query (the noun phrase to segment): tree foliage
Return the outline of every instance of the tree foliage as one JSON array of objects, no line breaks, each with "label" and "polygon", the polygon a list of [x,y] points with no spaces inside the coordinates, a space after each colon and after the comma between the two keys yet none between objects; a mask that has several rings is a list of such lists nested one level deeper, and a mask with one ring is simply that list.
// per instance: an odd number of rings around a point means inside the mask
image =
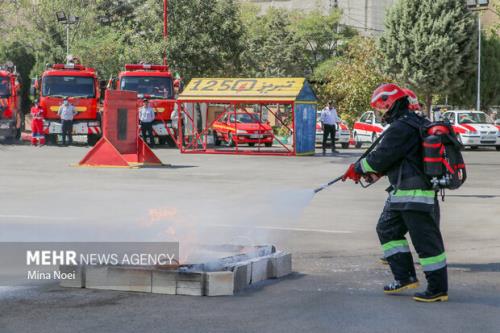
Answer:
[{"label": "tree foliage", "polygon": [[292,23],[290,15],[290,12],[272,8],[268,12],[263,15],[257,15],[257,9],[254,7],[246,7],[250,12],[242,16],[244,20],[246,48],[242,53],[241,58],[244,74],[251,76],[286,76],[303,75],[301,63],[302,63],[299,38],[293,33],[291,27]]},{"label": "tree foliage", "polygon": [[[481,109],[486,110],[493,106],[500,105],[500,82],[499,78],[500,68],[500,36],[494,33],[483,33],[482,37],[481,64]],[[472,108],[476,108],[477,88],[477,72],[469,76],[465,81],[463,86],[458,89],[454,93],[450,95],[450,101],[452,104]]]},{"label": "tree foliage", "polygon": [[432,93],[438,93],[445,94],[462,85],[466,76],[472,71],[475,45],[474,34],[476,27],[473,16],[467,9],[465,0],[398,0],[389,11],[386,20],[386,30],[380,40],[380,49],[383,55],[382,67],[385,71],[396,75],[398,79],[424,94],[426,103],[429,109],[432,102]]},{"label": "tree foliage", "polygon": [[378,51],[374,40],[363,37],[356,37],[349,45],[345,56],[329,59],[318,67],[315,72],[314,78],[317,82],[316,87],[322,99],[321,102],[325,103],[330,100],[336,100],[339,114],[342,118],[352,124],[362,113],[370,109],[370,97],[374,89],[383,82],[388,82],[392,81],[391,79],[380,72],[376,62],[382,58]]},{"label": "tree foliage", "polygon": [[346,41],[357,34],[352,29],[339,26],[341,15],[340,11],[334,10],[328,13],[323,13],[316,11],[306,13],[295,11],[271,8],[265,13],[260,15],[258,7],[245,4],[242,8],[242,17],[244,28],[244,40],[245,48],[242,54],[243,73],[252,76],[309,76],[320,63],[330,58],[341,54]]}]

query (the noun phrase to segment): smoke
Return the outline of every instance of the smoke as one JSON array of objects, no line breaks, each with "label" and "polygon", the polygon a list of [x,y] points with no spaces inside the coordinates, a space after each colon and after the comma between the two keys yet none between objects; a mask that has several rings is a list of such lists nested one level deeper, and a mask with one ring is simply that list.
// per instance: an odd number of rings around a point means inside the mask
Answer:
[{"label": "smoke", "polygon": [[293,229],[300,220],[304,209],[308,206],[314,195],[313,190],[303,190],[292,189],[267,192],[252,192],[236,193],[229,197],[220,197],[215,193],[208,199],[197,201],[195,195],[189,201],[183,200],[177,200],[164,207],[158,207],[150,209],[147,220],[141,222],[141,228],[152,228],[159,231],[158,240],[179,242],[182,262],[188,261],[193,262],[221,257],[225,253],[212,253],[206,249],[205,245],[233,244],[248,246],[268,244],[273,244],[280,230]]}]

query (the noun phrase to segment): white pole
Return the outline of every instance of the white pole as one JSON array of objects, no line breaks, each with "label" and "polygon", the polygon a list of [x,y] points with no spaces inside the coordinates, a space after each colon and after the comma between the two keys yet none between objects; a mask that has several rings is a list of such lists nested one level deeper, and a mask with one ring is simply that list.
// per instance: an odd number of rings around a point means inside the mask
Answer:
[{"label": "white pole", "polygon": [[479,111],[481,110],[481,98],[480,94],[481,90],[481,16],[479,12],[478,14],[478,66],[477,73],[478,71],[477,78],[477,101],[476,110]]},{"label": "white pole", "polygon": [[66,30],[67,38],[66,43],[67,41],[66,46],[66,59],[68,59],[69,53],[69,22],[67,22],[66,25]]}]

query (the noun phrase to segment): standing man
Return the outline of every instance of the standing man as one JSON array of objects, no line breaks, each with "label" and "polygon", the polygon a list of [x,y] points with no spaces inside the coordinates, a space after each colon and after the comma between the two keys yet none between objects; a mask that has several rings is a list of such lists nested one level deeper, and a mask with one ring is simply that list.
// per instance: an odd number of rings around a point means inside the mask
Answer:
[{"label": "standing man", "polygon": [[323,141],[322,145],[323,151],[323,157],[326,153],[326,149],[327,145],[328,137],[331,136],[332,146],[332,153],[336,153],[335,146],[336,127],[340,120],[339,120],[336,109],[333,106],[333,102],[328,102],[327,106],[321,111],[320,121],[322,125],[323,133]]},{"label": "standing man", "polygon": [[154,109],[150,106],[148,98],[143,100],[143,106],[139,110],[139,117],[141,129],[143,140],[147,143],[148,136],[150,141],[149,145],[151,148],[154,144],[153,129],[153,122],[155,118],[155,114]]},{"label": "standing man", "polygon": [[351,164],[342,180],[351,179],[358,183],[363,176],[367,182],[374,182],[384,175],[388,176],[391,186],[387,189],[389,195],[376,228],[385,256],[389,264],[395,280],[384,287],[384,294],[395,294],[408,289],[413,289],[419,286],[409,245],[405,235],[409,232],[413,244],[417,252],[428,283],[426,291],[414,294],[414,300],[424,302],[448,301],[447,263],[443,240],[439,227],[440,212],[437,197],[437,191],[433,190],[429,181],[425,178],[423,169],[422,142],[419,129],[429,121],[409,111],[409,101],[405,92],[395,84],[384,84],[375,90],[370,103],[373,108],[383,113],[384,120],[390,125],[383,138],[374,150],[364,158],[355,164]]},{"label": "standing man", "polygon": [[58,114],[61,120],[62,126],[62,135],[63,145],[66,146],[66,137],[68,137],[68,144],[71,145],[72,143],[73,119],[77,113],[73,105],[69,103],[68,97],[64,97],[62,105],[59,107]]},{"label": "standing man", "polygon": [[36,147],[37,143],[41,146],[45,144],[45,138],[43,128],[44,110],[39,104],[38,100],[35,100],[34,104],[30,112],[32,117],[31,126],[32,133],[31,144]]}]

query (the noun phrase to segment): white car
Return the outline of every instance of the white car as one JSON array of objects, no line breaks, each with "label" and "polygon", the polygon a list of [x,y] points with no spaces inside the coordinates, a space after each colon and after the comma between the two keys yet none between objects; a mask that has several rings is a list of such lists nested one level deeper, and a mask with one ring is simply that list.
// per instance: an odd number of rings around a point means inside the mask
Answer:
[{"label": "white car", "polygon": [[[342,148],[345,149],[349,148],[350,136],[350,131],[347,125],[347,124],[342,121],[341,122],[341,123],[336,125],[336,132],[335,139],[336,143],[340,143]],[[320,145],[323,141],[323,132],[322,128],[321,123],[319,120],[320,115],[319,112],[317,116],[318,121],[316,124],[316,143]]]},{"label": "white car", "polygon": [[363,143],[372,143],[381,135],[384,130],[388,128],[388,124],[383,124],[380,115],[374,111],[366,111],[354,125],[353,130],[353,134],[356,148],[361,148]]},{"label": "white car", "polygon": [[500,152],[500,126],[494,124],[484,112],[478,111],[458,110],[454,110],[443,113],[443,120],[448,120],[452,125],[461,143],[465,146],[469,146],[473,149],[476,149],[480,146],[495,146]]}]

